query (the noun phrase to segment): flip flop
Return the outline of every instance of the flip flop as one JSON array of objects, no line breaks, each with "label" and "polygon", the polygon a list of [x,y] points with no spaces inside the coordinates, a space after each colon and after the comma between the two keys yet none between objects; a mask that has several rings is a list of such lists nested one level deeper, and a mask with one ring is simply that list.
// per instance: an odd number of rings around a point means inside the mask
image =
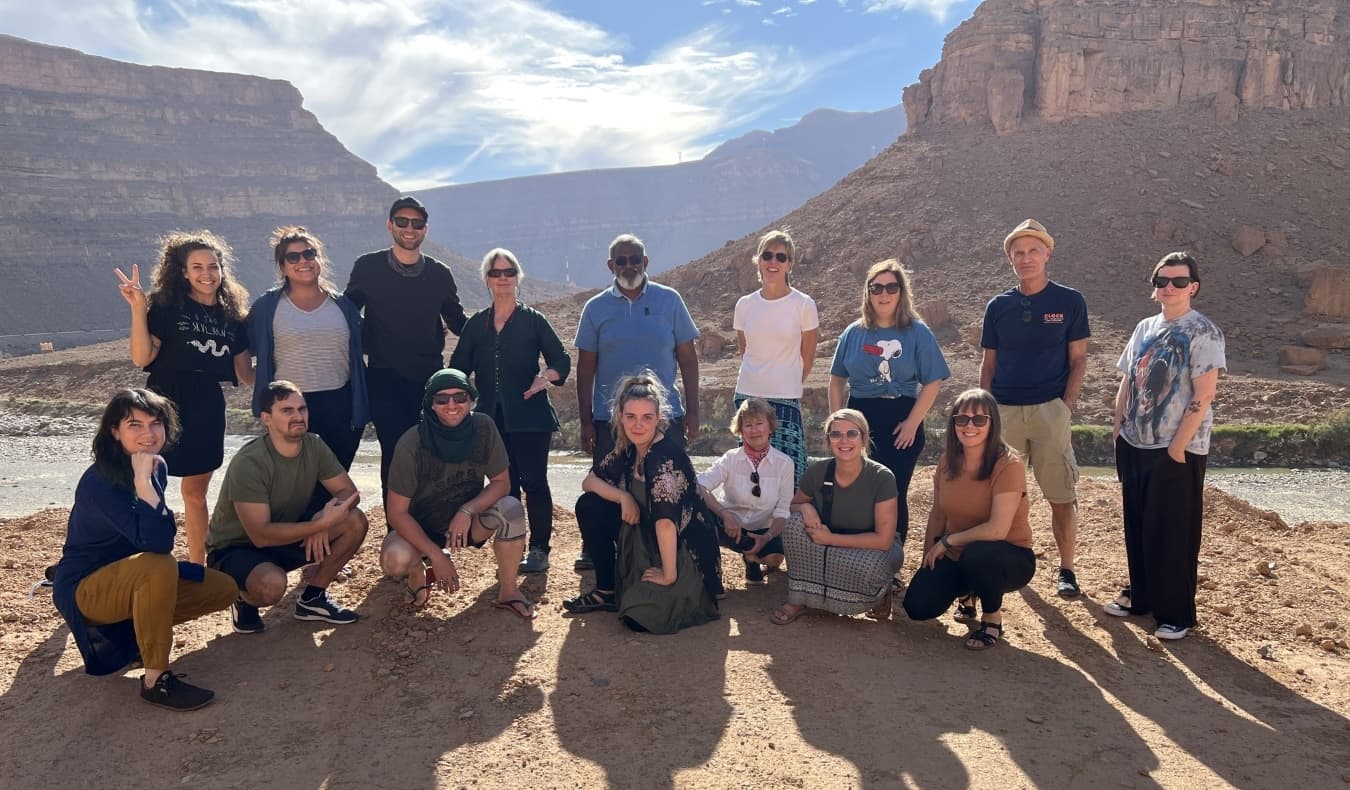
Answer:
[{"label": "flip flop", "polygon": [[[534,608],[534,604],[523,598],[517,598],[504,601],[494,601],[492,604],[493,608],[503,609],[511,612],[522,619],[531,620],[536,618],[538,614]],[[523,611],[527,613],[522,613],[522,606]]]},{"label": "flip flop", "polygon": [[[411,598],[406,607],[411,611],[418,611],[425,608],[429,603],[431,595],[437,583],[437,576],[433,567],[427,566],[425,570],[425,582],[422,586],[415,588],[405,584],[406,589]],[[418,601],[425,592],[425,597],[418,604]]]}]

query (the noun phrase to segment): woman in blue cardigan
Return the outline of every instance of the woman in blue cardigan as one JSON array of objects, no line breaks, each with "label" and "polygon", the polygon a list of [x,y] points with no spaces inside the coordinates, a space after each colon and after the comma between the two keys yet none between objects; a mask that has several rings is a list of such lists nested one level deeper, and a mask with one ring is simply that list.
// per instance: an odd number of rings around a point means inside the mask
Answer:
[{"label": "woman in blue cardigan", "polygon": [[[279,272],[279,284],[259,297],[250,308],[247,329],[256,364],[252,410],[258,417],[260,400],[269,383],[280,378],[294,382],[302,391],[309,409],[309,430],[322,438],[345,468],[349,471],[369,416],[359,312],[354,304],[333,287],[323,272],[328,265],[323,245],[316,235],[300,225],[277,228],[272,234],[273,256]],[[310,506],[315,513],[330,497],[322,486],[317,486]]]},{"label": "woman in blue cardigan", "polygon": [[212,691],[187,683],[168,669],[173,626],[228,607],[239,593],[230,576],[197,564],[175,561],[172,555],[176,530],[174,515],[165,504],[166,466],[160,453],[179,431],[174,403],[146,388],[119,391],[105,409],[93,445],[93,464],[79,480],[62,557],[56,568],[53,591],[55,604],[68,624],[90,675],[116,674],[138,660],[145,668],[139,696],[149,703],[175,710],[192,710],[210,703],[214,695]]}]

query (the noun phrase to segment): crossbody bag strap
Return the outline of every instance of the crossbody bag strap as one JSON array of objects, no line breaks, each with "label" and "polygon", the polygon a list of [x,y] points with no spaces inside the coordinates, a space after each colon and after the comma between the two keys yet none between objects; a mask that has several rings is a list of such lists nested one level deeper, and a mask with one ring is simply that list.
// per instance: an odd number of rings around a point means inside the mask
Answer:
[{"label": "crossbody bag strap", "polygon": [[831,522],[831,514],[835,488],[836,460],[830,459],[827,464],[825,476],[821,489],[822,506],[819,512],[822,523],[828,526]]}]

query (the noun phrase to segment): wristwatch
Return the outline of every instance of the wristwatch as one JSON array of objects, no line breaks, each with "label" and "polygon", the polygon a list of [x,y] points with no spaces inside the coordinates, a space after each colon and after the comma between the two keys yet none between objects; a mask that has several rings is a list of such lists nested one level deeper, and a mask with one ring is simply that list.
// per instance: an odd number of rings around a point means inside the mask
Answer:
[{"label": "wristwatch", "polygon": [[948,539],[949,537],[948,533],[944,533],[938,541],[947,549],[951,549],[952,547]]}]

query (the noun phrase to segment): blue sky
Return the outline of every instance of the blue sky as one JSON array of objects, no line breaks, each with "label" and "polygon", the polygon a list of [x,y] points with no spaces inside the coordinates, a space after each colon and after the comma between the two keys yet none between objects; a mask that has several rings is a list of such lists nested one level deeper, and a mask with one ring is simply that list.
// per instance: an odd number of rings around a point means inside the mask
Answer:
[{"label": "blue sky", "polygon": [[0,32],[136,63],[247,73],[290,81],[305,95],[305,106],[353,152],[376,165],[385,180],[404,189],[575,169],[663,164],[699,158],[717,144],[752,129],[785,127],[813,109],[876,110],[900,103],[901,90],[938,59],[944,35],[973,11],[977,0],[396,0],[69,0],[37,10],[18,0],[0,0]]}]

